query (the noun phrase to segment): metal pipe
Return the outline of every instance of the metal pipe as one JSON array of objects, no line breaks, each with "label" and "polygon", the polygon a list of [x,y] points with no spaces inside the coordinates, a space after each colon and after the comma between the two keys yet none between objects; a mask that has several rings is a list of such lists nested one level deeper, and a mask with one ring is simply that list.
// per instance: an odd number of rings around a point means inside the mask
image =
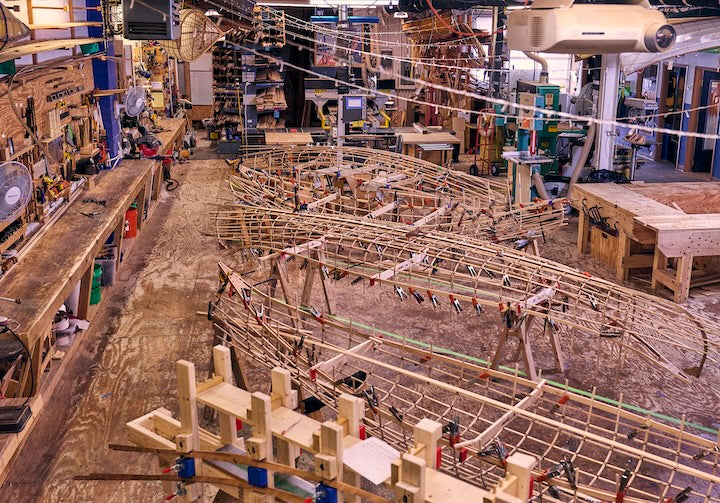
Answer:
[{"label": "metal pipe", "polygon": [[530,52],[523,52],[527,57],[541,65],[541,72],[539,82],[542,83],[548,83],[548,64],[546,59],[541,57],[538,53]]}]

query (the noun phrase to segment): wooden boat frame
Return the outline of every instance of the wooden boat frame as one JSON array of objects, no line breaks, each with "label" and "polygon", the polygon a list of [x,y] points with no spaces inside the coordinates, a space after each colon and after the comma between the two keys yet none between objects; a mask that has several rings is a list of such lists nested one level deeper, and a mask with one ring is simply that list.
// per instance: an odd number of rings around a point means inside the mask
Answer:
[{"label": "wooden boat frame", "polygon": [[[262,151],[252,151],[234,161],[229,161],[236,173],[230,176],[230,188],[241,203],[262,206],[272,206],[323,213],[349,214],[378,220],[404,223],[413,228],[421,227],[439,230],[459,230],[497,242],[522,241],[523,247],[529,239],[544,237],[567,223],[565,216],[566,201],[561,198],[551,201],[538,201],[525,205],[510,205],[506,183],[444,168],[424,160],[392,152],[356,147],[311,146],[278,148]],[[233,216],[232,205],[222,211],[225,220]]]},{"label": "wooden boat frame", "polygon": [[[301,398],[311,396],[337,411],[339,395],[354,395],[367,399],[368,409],[362,421],[368,432],[403,450],[419,440],[413,438],[414,425],[428,419],[444,425],[436,467],[472,484],[487,487],[503,479],[506,455],[518,453],[532,456],[540,461],[533,471],[534,484],[531,496],[552,501],[615,501],[622,482],[624,502],[671,501],[679,494],[687,494],[695,501],[720,501],[717,466],[720,456],[717,442],[695,435],[684,421],[679,429],[650,416],[644,417],[626,410],[622,403],[612,405],[594,393],[587,397],[543,380],[536,382],[444,354],[406,340],[393,340],[333,317],[320,316],[312,308],[293,305],[262,291],[260,287],[221,264],[221,288],[211,313],[217,328],[219,342],[230,348],[240,366],[247,361],[268,369],[286,368]],[[572,483],[563,468],[568,462],[575,476]],[[549,481],[546,474],[559,470]]]}]

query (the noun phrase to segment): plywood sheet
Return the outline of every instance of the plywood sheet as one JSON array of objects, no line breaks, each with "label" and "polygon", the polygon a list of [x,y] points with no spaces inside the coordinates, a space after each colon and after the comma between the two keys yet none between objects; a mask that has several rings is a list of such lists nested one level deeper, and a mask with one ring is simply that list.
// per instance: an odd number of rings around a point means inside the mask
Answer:
[{"label": "plywood sheet", "polygon": [[265,132],[265,143],[268,145],[305,145],[313,142],[311,134],[306,132]]},{"label": "plywood sheet", "polygon": [[403,144],[409,145],[418,144],[428,144],[435,143],[439,144],[443,143],[454,144],[460,144],[461,142],[459,138],[448,132],[432,132],[427,134],[415,133],[400,133],[397,135],[401,137]]},{"label": "plywood sheet", "polygon": [[656,183],[648,184],[633,184],[628,187],[635,192],[669,206],[675,203],[685,212],[691,214],[720,213],[720,182],[679,182],[663,184]]}]

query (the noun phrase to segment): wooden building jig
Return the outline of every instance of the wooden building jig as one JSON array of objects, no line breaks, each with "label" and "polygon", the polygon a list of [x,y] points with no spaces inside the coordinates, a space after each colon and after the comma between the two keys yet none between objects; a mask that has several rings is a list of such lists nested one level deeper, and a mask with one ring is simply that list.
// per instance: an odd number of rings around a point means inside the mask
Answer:
[{"label": "wooden building jig", "polygon": [[[343,501],[381,503],[391,500],[361,488],[361,474],[370,477],[375,484],[389,487],[394,494],[393,501],[409,503],[528,502],[532,475],[537,460],[525,454],[516,453],[503,458],[506,474],[493,485],[492,492],[441,472],[438,467],[443,425],[428,419],[408,427],[415,442],[396,450],[383,440],[366,438],[365,421],[365,399],[345,393],[338,395],[336,419],[321,422],[296,411],[299,391],[293,390],[291,372],[280,366],[271,370],[272,389],[269,394],[248,391],[233,385],[231,353],[227,347],[217,346],[213,348],[215,376],[197,384],[194,364],[182,360],[177,362],[178,388],[180,418],[175,420],[167,409],[159,408],[126,424],[127,438],[137,446],[110,446],[118,450],[156,453],[166,474],[174,470],[178,475],[122,474],[97,473],[75,478],[86,480],[162,480],[168,493],[178,501],[202,501],[204,483],[210,483],[222,491],[251,503],[282,501],[297,503],[312,501],[335,503]],[[219,420],[219,435],[199,427],[200,405],[215,411]],[[312,458],[312,468],[302,470],[295,466],[301,451]],[[250,426],[252,431],[246,439],[237,429],[241,422]]]}]

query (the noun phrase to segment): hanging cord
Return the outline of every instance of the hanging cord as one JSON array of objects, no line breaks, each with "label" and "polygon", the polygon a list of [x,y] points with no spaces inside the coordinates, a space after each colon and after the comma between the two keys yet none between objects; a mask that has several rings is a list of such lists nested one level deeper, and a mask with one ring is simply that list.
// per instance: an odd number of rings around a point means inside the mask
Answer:
[{"label": "hanging cord", "polygon": [[173,191],[178,188],[180,184],[177,179],[171,177],[170,167],[163,166],[163,178],[165,182],[166,186],[166,190],[169,192]]},{"label": "hanging cord", "polygon": [[[27,346],[24,342],[16,333],[11,327],[6,324],[2,326],[2,329],[0,329],[0,334],[8,332],[22,345],[24,351],[27,356],[28,363],[31,380],[31,390],[22,405],[22,407],[25,407],[34,393],[36,385],[35,380],[33,363],[32,359],[32,355]],[[13,321],[17,322],[14,320],[7,319],[6,323]],[[19,326],[19,322],[16,327],[17,329]]]}]

